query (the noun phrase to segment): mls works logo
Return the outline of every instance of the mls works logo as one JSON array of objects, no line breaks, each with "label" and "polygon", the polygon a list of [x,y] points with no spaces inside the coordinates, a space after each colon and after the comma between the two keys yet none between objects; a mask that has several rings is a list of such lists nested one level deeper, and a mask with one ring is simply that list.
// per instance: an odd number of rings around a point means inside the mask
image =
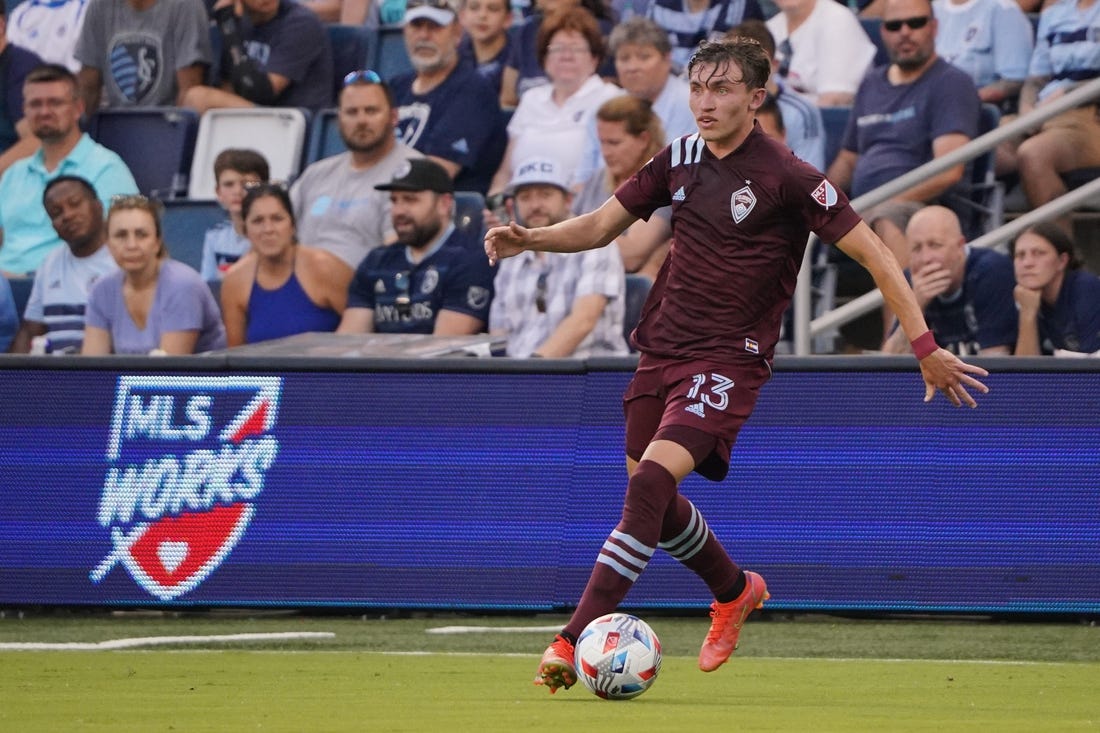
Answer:
[{"label": "mls works logo", "polygon": [[246,531],[270,469],[279,451],[279,442],[273,434],[283,382],[279,377],[219,377],[121,376],[118,383],[106,456],[108,467],[98,507],[97,522],[110,533],[110,550],[89,576],[97,584],[119,563],[143,589],[161,600],[171,600],[197,587],[222,563]]}]

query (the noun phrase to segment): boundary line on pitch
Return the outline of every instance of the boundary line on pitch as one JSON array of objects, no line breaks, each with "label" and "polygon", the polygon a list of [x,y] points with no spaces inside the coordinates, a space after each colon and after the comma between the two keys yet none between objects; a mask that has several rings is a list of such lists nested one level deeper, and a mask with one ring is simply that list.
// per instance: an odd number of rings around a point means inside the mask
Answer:
[{"label": "boundary line on pitch", "polygon": [[142,647],[181,644],[225,643],[238,642],[333,638],[336,634],[332,632],[265,632],[261,633],[243,633],[218,635],[138,637],[114,639],[97,642],[18,642],[0,643],[0,650],[23,651],[95,651],[138,648]]}]

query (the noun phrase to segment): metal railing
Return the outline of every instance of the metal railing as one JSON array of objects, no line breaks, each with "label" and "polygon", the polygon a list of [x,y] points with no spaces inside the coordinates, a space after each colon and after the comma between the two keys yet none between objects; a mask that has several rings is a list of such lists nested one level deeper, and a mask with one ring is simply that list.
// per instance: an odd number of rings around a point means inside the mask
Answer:
[{"label": "metal railing", "polygon": [[[1026,134],[1047,120],[1064,112],[1100,99],[1100,79],[1094,79],[1059,98],[989,132],[944,156],[933,160],[851,202],[856,211],[864,211],[927,179],[961,163],[965,163],[995,147],[1005,140]],[[813,337],[851,321],[881,305],[883,296],[877,289],[863,295],[811,321],[812,303],[811,263],[816,237],[811,237],[798,278],[793,305],[793,351],[799,355],[810,355]],[[1093,181],[986,234],[969,243],[975,247],[989,247],[1009,239],[1036,222],[1050,219],[1070,211],[1100,192],[1100,180]]]}]

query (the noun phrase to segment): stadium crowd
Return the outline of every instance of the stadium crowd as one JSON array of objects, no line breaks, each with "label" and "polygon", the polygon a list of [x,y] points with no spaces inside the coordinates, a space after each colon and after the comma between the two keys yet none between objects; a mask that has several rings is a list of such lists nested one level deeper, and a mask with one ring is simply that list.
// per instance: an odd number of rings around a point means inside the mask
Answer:
[{"label": "stadium crowd", "polygon": [[[504,335],[511,357],[623,355],[638,308],[629,306],[628,284],[656,280],[673,240],[668,211],[659,210],[598,253],[533,254],[490,267],[481,247],[484,228],[513,220],[541,226],[591,211],[667,143],[696,131],[682,69],[699,42],[741,35],[757,40],[773,60],[758,126],[856,198],[1100,77],[1100,0],[874,0],[856,5],[827,0],[536,0],[532,5],[494,0],[20,0],[0,16],[0,347],[15,353],[195,353],[311,331]],[[958,165],[860,213],[903,266],[938,342],[958,354],[1100,355],[1100,280],[1085,264],[1100,261],[1095,218],[1069,216],[1029,228],[997,251],[968,245],[1000,222],[1002,210],[989,215],[990,190],[1008,190],[1018,213],[1040,207],[1100,172],[1100,99],[1058,115],[970,163]],[[179,170],[211,170],[222,219],[200,242],[173,242],[161,216],[185,191],[144,190],[138,183],[144,152],[96,140],[97,119],[165,108],[191,110],[214,130],[219,110],[300,109],[312,123],[307,134],[332,138],[296,141],[306,151],[284,181],[271,181],[274,159],[292,144],[257,127],[253,141],[211,150],[199,143]],[[888,311],[870,336],[843,335],[832,350],[904,353],[910,348]],[[851,270],[840,253],[826,252],[815,259],[843,276]],[[337,30],[351,26],[367,41],[357,54]]]}]

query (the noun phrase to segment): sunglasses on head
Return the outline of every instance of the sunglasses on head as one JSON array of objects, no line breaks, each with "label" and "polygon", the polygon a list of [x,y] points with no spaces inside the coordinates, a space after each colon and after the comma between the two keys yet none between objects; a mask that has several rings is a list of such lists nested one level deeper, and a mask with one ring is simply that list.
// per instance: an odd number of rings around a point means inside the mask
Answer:
[{"label": "sunglasses on head", "polygon": [[901,30],[903,25],[906,26],[912,30],[916,30],[925,27],[931,19],[930,16],[918,16],[909,18],[883,21],[882,26],[886,31],[893,32],[897,32]]},{"label": "sunglasses on head", "polygon": [[350,85],[358,83],[375,84],[381,84],[383,80],[377,72],[369,69],[363,69],[350,72],[343,77],[343,86],[346,87]]}]

